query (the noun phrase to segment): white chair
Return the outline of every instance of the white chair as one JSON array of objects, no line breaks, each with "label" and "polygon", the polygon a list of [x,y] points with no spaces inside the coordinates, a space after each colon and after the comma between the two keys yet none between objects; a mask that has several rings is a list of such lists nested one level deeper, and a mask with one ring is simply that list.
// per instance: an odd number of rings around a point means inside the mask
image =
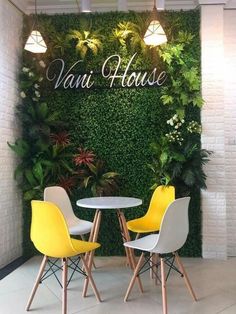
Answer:
[{"label": "white chair", "polygon": [[73,211],[71,203],[67,193],[64,188],[63,188],[59,186],[52,186],[50,187],[46,187],[44,190],[44,201],[52,202],[53,203],[59,207],[62,212],[67,223],[70,235],[79,235],[84,241],[84,235],[90,233],[93,226],[93,223],[89,221],[80,219],[76,217]]},{"label": "white chair", "polygon": [[[188,209],[190,198],[187,197],[177,199],[170,204],[167,209],[162,220],[159,234],[152,234],[136,240],[123,243],[126,247],[142,251],[142,253],[135,268],[134,273],[127,290],[124,300],[126,302],[128,298],[135,281],[144,270],[144,265],[150,264],[150,256],[145,257],[143,252],[149,252],[157,255],[161,262],[156,261],[156,263],[152,262],[150,267],[154,268],[160,265],[161,271],[161,276],[160,280],[156,271],[155,274],[161,283],[162,289],[162,293],[163,313],[167,314],[167,306],[166,283],[169,274],[172,269],[178,272],[183,277],[191,295],[195,301],[197,300],[187,275],[177,252],[185,243],[189,230]],[[164,267],[165,263],[169,268],[169,270],[166,277]],[[178,268],[174,265],[174,261],[176,261]]]}]

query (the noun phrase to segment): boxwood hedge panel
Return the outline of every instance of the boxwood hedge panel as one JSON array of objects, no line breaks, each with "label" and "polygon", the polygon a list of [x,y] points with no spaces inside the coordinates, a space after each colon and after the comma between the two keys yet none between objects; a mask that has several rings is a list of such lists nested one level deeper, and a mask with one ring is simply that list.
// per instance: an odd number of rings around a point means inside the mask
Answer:
[{"label": "boxwood hedge panel", "polygon": [[[54,90],[50,82],[44,79],[43,94],[51,112],[59,112],[60,119],[66,122],[70,137],[73,151],[82,145],[93,150],[101,158],[106,161],[108,169],[120,172],[120,188],[118,195],[140,197],[143,201],[143,205],[138,208],[129,209],[124,212],[128,220],[143,215],[147,209],[152,193],[150,189],[151,173],[147,166],[151,159],[149,147],[150,143],[162,135],[167,127],[166,122],[169,117],[167,109],[160,101],[160,88],[97,88],[89,90],[68,90],[60,89]],[[104,61],[108,56],[118,53],[122,58],[123,67],[127,64],[133,53],[125,48],[117,45],[110,37],[112,31],[119,22],[126,21],[137,22],[137,13],[108,12],[99,14],[98,13],[86,15],[86,18],[92,19],[92,26],[94,30],[100,29],[104,37],[103,44],[103,50],[95,56],[89,54],[81,65],[81,70],[85,72],[92,69],[99,72]],[[194,11],[179,12],[163,12],[160,16],[163,27],[173,34],[181,30],[195,34],[190,54],[194,56],[200,65],[199,22],[199,11]],[[102,245],[98,253],[102,255],[119,255],[124,254],[121,238],[115,213],[106,212],[102,217],[99,239]],[[192,198],[189,214],[190,222],[190,233],[186,244],[182,251],[184,256],[201,256],[201,225],[200,190],[193,189],[191,194]],[[50,38],[49,34],[52,29],[60,34],[66,34],[72,29],[79,29],[81,25],[82,15],[67,14],[51,16],[41,15],[39,19],[45,34],[46,42]],[[80,209],[75,206],[76,199],[90,195],[86,192],[75,189],[72,196],[75,212],[82,218],[92,219],[94,212],[90,210]],[[152,69],[152,56],[143,59],[142,54],[138,52],[131,70],[141,70]],[[73,45],[65,48],[65,52],[63,57],[68,67],[80,58]],[[27,205],[24,212],[25,220],[25,235],[24,239],[25,253],[29,254],[29,235],[30,211]],[[193,108],[188,113],[186,119],[200,121],[200,114],[199,109]],[[138,15],[146,18],[150,15],[148,11]],[[28,29],[29,21],[25,19],[25,33]],[[53,56],[47,55],[46,64],[52,60]],[[102,83],[98,75],[97,84]],[[200,137],[196,136],[195,140],[199,143]]]}]

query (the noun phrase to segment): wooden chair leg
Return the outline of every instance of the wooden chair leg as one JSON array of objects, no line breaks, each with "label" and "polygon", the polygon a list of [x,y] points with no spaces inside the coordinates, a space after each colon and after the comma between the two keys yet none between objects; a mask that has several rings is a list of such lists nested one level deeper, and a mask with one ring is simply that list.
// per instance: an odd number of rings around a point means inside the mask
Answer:
[{"label": "wooden chair leg", "polygon": [[[118,215],[118,219],[120,223],[121,233],[123,233],[123,242],[130,241],[130,237],[129,232],[127,228],[127,225],[126,220],[124,214],[121,210],[117,210]],[[128,262],[130,266],[133,271],[135,270],[136,264],[134,252],[134,249],[126,247],[127,250],[126,251]],[[140,292],[143,293],[143,289],[141,280],[139,276],[137,277],[137,281],[139,288]]]},{"label": "wooden chair leg", "polygon": [[44,256],[42,261],[40,267],[35,283],[32,290],[28,301],[26,307],[26,311],[29,311],[31,304],[33,300],[39,284],[44,270],[45,268],[46,263],[48,259],[48,257],[46,256]]},{"label": "wooden chair leg", "polygon": [[91,285],[95,295],[98,301],[101,302],[100,294],[99,293],[96,286],[91,273],[91,269],[88,266],[84,257],[82,255],[81,257],[85,270],[88,277],[88,281],[89,281]]},{"label": "wooden chair leg", "polygon": [[[93,236],[91,240],[91,242],[96,242],[97,240],[99,230],[100,226],[101,218],[101,214],[102,214],[100,210],[98,210],[98,213],[96,217],[96,221],[94,225],[94,229]],[[86,255],[85,258],[86,263],[91,273],[92,261],[93,263],[94,250],[89,252],[87,259],[86,260]],[[84,283],[82,295],[84,297],[86,297],[87,293],[88,285],[89,278],[87,277],[86,276]]]},{"label": "wooden chair leg", "polygon": [[[90,232],[89,239],[88,241],[91,242],[93,242],[94,234],[96,227],[98,217],[99,211],[100,210],[96,210],[93,221],[93,226]],[[89,253],[88,251],[85,255],[85,259],[88,260],[89,256],[90,251]]]},{"label": "wooden chair leg", "polygon": [[63,267],[62,276],[62,314],[66,314],[67,312],[67,280],[68,266],[67,262],[68,264],[67,258],[63,258],[62,261],[62,269]]},{"label": "wooden chair leg", "polygon": [[[122,218],[122,214],[121,210],[118,209],[117,212],[117,216],[120,228],[122,238],[123,242],[124,243],[128,241],[129,241],[126,237],[124,230],[124,224]],[[126,266],[131,267],[130,262],[130,252],[127,247],[123,247],[125,248],[126,260]],[[127,227],[126,225],[125,227]]]},{"label": "wooden chair leg", "polygon": [[[86,241],[86,239],[84,235],[81,235],[81,239],[84,241]],[[94,261],[93,259],[92,264],[94,268],[95,270],[96,268]]]},{"label": "wooden chair leg", "polygon": [[134,272],[129,285],[124,299],[124,302],[126,302],[132,289],[134,284],[137,277],[138,275],[139,277],[138,273],[142,264],[144,255],[144,253],[142,253],[139,259],[135,269],[134,268]]},{"label": "wooden chair leg", "polygon": [[164,267],[164,260],[161,256],[160,260],[161,266],[161,277],[162,293],[162,302],[163,310],[163,314],[167,314],[167,303],[166,286],[165,272]]},{"label": "wooden chair leg", "polygon": [[192,287],[189,279],[182,263],[177,252],[174,253],[174,254],[179,268],[183,275],[185,283],[194,301],[197,301],[197,299]]}]

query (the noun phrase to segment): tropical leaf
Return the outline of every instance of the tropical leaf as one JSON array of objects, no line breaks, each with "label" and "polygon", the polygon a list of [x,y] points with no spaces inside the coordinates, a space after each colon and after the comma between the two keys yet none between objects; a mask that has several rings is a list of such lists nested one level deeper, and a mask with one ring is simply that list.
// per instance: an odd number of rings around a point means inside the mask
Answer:
[{"label": "tropical leaf", "polygon": [[22,139],[17,139],[14,144],[9,144],[11,143],[7,142],[8,146],[20,157],[22,158],[27,156],[28,155],[30,151],[30,147],[26,141]]},{"label": "tropical leaf", "polygon": [[27,179],[31,186],[36,186],[38,183],[33,174],[31,170],[32,169],[26,169],[24,173],[26,178],[27,178]]},{"label": "tropical leaf", "polygon": [[44,176],[43,171],[43,170],[42,166],[40,162],[37,162],[33,167],[32,171],[33,175],[37,178],[40,183],[40,185],[42,185]]},{"label": "tropical leaf", "polygon": [[90,51],[91,51],[93,55],[97,55],[98,51],[102,51],[102,40],[104,36],[100,34],[99,30],[95,31],[91,31],[91,25],[89,28],[82,31],[75,30],[71,30],[67,37],[68,40],[75,40],[76,42],[76,50],[84,60],[89,50]]}]

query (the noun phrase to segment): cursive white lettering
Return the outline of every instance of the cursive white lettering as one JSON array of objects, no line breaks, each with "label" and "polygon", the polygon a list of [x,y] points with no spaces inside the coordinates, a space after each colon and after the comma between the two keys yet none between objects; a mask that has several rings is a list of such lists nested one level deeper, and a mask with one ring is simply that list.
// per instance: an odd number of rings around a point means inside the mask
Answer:
[{"label": "cursive white lettering", "polygon": [[[130,71],[131,67],[137,54],[136,52],[130,59],[124,70],[122,68],[122,61],[121,57],[117,54],[112,55],[107,58],[104,62],[102,66],[101,73],[102,77],[110,81],[109,87],[111,88],[115,86],[127,87],[152,86],[162,86],[167,79],[167,75],[165,71],[158,73],[157,68],[154,68],[151,72],[145,71]],[[54,59],[51,63],[47,69],[46,74],[47,80],[55,82],[54,89],[61,87],[65,89],[82,88],[90,89],[94,84],[93,77],[93,73],[92,69],[89,73],[81,74],[75,74],[76,66],[84,60],[79,60],[74,63],[66,72],[65,67],[65,61],[62,59]],[[59,69],[58,73],[54,73],[55,69]]]}]

